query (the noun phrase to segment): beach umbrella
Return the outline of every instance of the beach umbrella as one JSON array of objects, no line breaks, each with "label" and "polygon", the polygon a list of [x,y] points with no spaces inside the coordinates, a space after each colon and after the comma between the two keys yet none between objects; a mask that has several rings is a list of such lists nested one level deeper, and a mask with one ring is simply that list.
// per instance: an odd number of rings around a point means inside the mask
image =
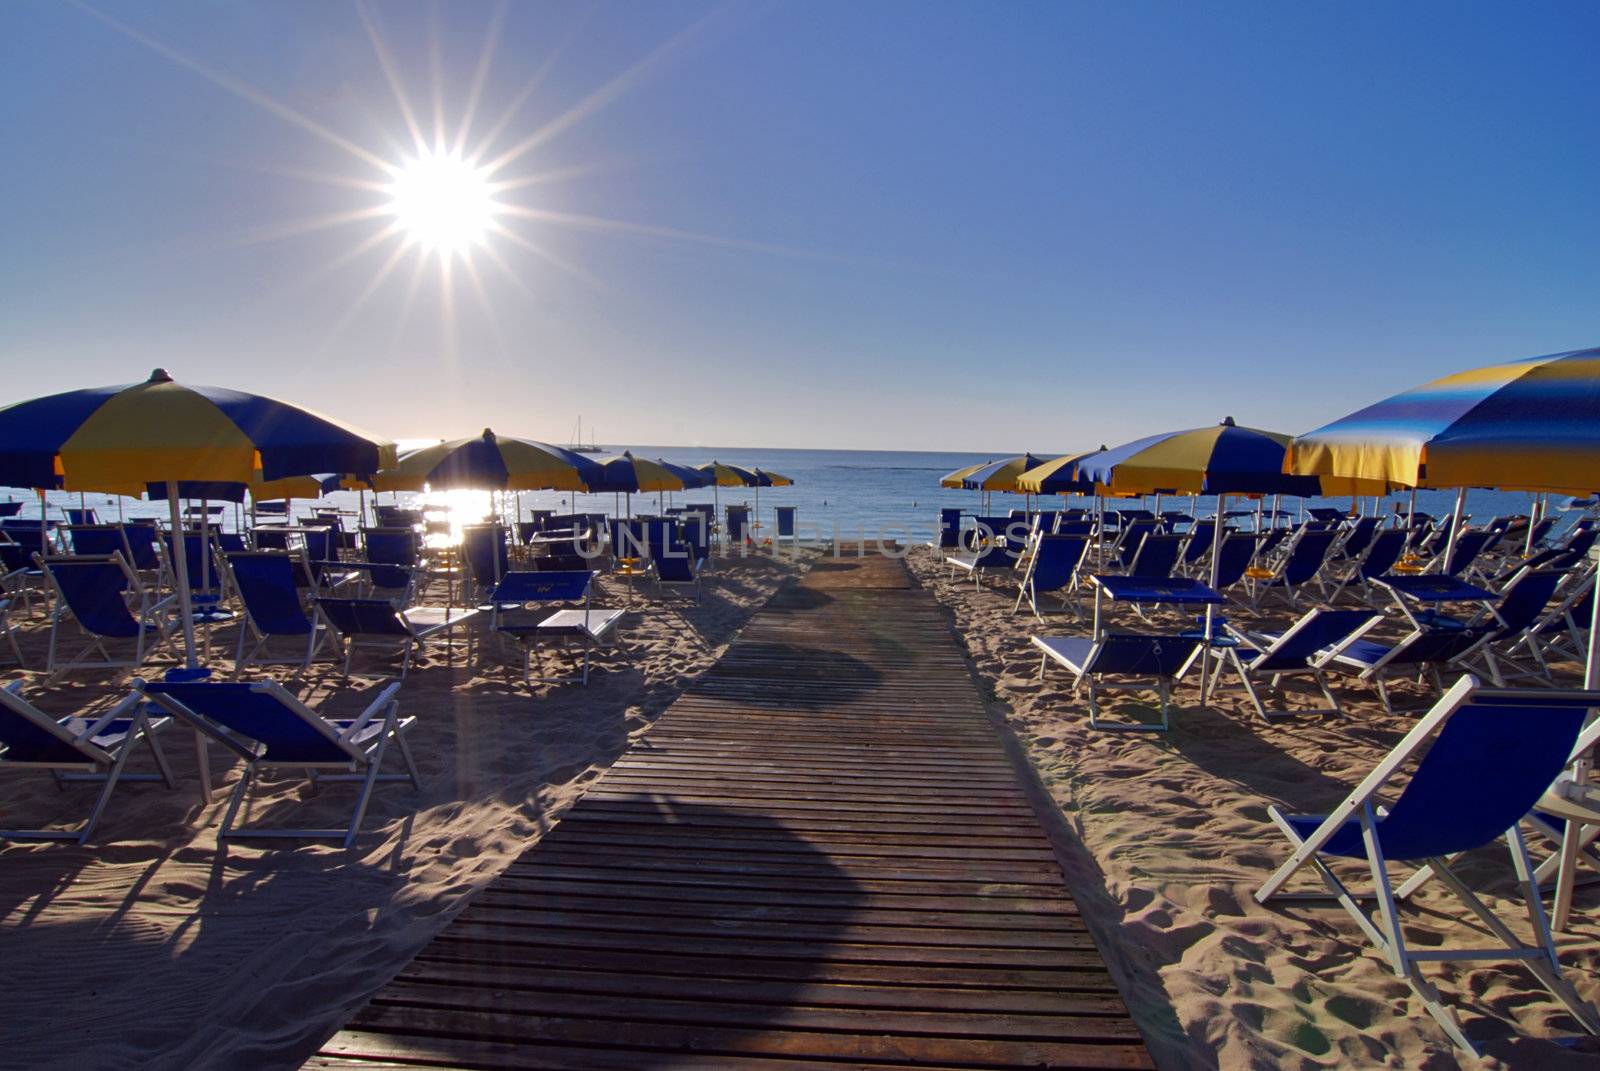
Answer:
[{"label": "beach umbrella", "polygon": [[[62,488],[136,495],[152,482],[163,484],[174,532],[180,540],[183,529],[178,485],[185,480],[248,484],[258,470],[268,480],[320,471],[372,471],[394,461],[394,445],[318,413],[267,397],[214,387],[179,384],[164,370],[157,368],[145,382],[71,391],[13,404],[0,410],[0,485],[47,486],[59,477]],[[185,554],[174,555],[187,669],[195,669],[194,619]]]},{"label": "beach umbrella", "polygon": [[1078,464],[1108,450],[1104,444],[1098,450],[1086,453],[1059,457],[1026,470],[1016,478],[1016,485],[1023,492],[1036,495],[1051,494],[1096,494],[1097,488],[1094,482],[1078,475]]},{"label": "beach umbrella", "polygon": [[987,492],[1000,491],[1021,493],[1018,484],[1019,478],[1026,472],[1042,465],[1052,459],[1035,456],[1030,453],[988,463],[978,467],[963,478],[962,486],[968,489],[975,489]]},{"label": "beach umbrella", "polygon": [[981,462],[963,467],[945,475],[939,481],[941,487],[953,489],[964,489],[966,479],[978,470],[993,462]]},{"label": "beach umbrella", "polygon": [[592,459],[600,469],[598,480],[590,483],[589,491],[610,491],[630,494],[635,492],[680,491],[687,487],[683,478],[659,462],[635,456],[626,451],[619,455],[602,455]]},{"label": "beach umbrella", "polygon": [[[393,466],[373,473],[370,483],[374,490],[408,491],[435,490],[537,490],[586,491],[601,478],[600,468],[593,460],[563,448],[528,439],[498,436],[487,428],[478,436],[452,440],[409,451]],[[361,469],[342,470],[357,473]]]},{"label": "beach umbrella", "polygon": [[720,516],[720,505],[718,491],[721,487],[756,487],[759,483],[759,477],[751,470],[738,466],[726,464],[713,460],[712,462],[699,466],[699,470],[711,478],[714,495],[714,512]]},{"label": "beach umbrella", "polygon": [[792,478],[776,473],[769,472],[756,467],[753,472],[757,479],[755,486],[755,517],[754,524],[756,528],[760,528],[759,496],[761,487],[783,487],[792,486],[794,482]]}]

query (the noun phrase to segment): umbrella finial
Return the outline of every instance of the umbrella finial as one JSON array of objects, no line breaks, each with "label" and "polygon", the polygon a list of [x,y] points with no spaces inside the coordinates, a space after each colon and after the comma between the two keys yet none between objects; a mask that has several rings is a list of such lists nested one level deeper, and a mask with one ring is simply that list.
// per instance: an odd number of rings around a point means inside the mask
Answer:
[{"label": "umbrella finial", "polygon": [[486,442],[496,442],[496,437],[492,430],[488,428],[484,428],[481,438]]},{"label": "umbrella finial", "polygon": [[169,372],[163,368],[158,367],[152,370],[147,382],[152,383],[165,383],[174,382]]},{"label": "umbrella finial", "polygon": [[1221,426],[1228,427],[1233,427],[1237,426],[1235,420],[1232,416],[1226,416],[1221,422]]}]

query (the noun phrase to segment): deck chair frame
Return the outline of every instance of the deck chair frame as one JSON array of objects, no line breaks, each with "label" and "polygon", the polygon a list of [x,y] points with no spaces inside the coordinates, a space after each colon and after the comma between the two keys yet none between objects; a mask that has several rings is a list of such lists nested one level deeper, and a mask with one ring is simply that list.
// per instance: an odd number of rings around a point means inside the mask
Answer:
[{"label": "deck chair frame", "polygon": [[[400,681],[385,683],[360,715],[343,725],[324,718],[273,680],[241,685],[218,685],[207,682],[173,686],[139,681],[134,686],[156,704],[239,757],[245,763],[242,775],[232,791],[218,833],[219,840],[235,838],[263,838],[318,840],[339,839],[349,849],[358,833],[377,783],[408,780],[415,791],[421,789],[419,776],[405,735],[416,719],[398,717]],[[223,723],[193,709],[180,698],[185,688],[214,688],[219,687],[248,687],[251,692],[268,695],[290,716],[297,717],[343,755],[339,761],[307,761],[302,758],[280,762],[265,760],[267,744],[227,728]],[[236,817],[258,776],[285,769],[302,770],[315,787],[322,782],[359,782],[361,786],[349,825],[343,829],[314,829],[235,825]],[[402,758],[405,773],[383,774],[382,763],[391,740]]]},{"label": "deck chair frame", "polygon": [[[175,632],[176,623],[167,611],[175,609],[176,595],[156,600],[120,554],[97,556],[71,556],[43,558],[35,554],[34,559],[56,595],[50,621],[51,630],[47,654],[47,672],[52,674],[74,669],[112,669],[130,671],[142,665],[149,655],[160,649]],[[128,608],[124,599],[124,611],[138,627],[133,637],[109,636],[94,632],[72,612],[67,595],[54,570],[86,564],[115,565],[126,579],[126,588],[137,600],[137,608]],[[90,640],[77,653],[63,661],[56,659],[62,627],[70,619]],[[107,639],[134,644],[132,659],[115,659],[105,645]],[[87,660],[86,656],[96,650],[100,655],[100,660]]]},{"label": "deck chair frame", "polygon": [[[1251,633],[1235,634],[1255,655],[1248,660],[1242,657],[1238,646],[1212,647],[1211,654],[1218,664],[1207,685],[1203,701],[1208,705],[1220,683],[1224,666],[1231,666],[1259,716],[1269,722],[1277,718],[1314,714],[1343,715],[1343,709],[1329,685],[1325,671],[1326,665],[1385,619],[1375,611],[1366,615],[1366,620],[1352,629],[1336,642],[1323,648],[1299,665],[1272,665],[1276,656],[1296,644],[1302,634],[1330,613],[1358,615],[1366,611],[1331,611],[1318,607],[1308,612],[1281,634],[1274,636]],[[1258,686],[1264,683],[1267,689],[1282,697],[1281,681],[1284,677],[1309,674],[1329,704],[1326,708],[1303,710],[1268,710],[1262,700]]]},{"label": "deck chair frame", "polygon": [[[1452,961],[1522,961],[1590,1034],[1600,1034],[1600,1012],[1582,1000],[1563,976],[1520,825],[1515,822],[1503,833],[1535,941],[1527,945],[1452,871],[1442,857],[1421,860],[1502,944],[1492,948],[1413,948],[1406,942],[1398,912],[1399,891],[1392,888],[1378,827],[1389,813],[1376,801],[1380,791],[1437,736],[1447,721],[1474,700],[1600,706],[1600,693],[1562,693],[1549,690],[1485,690],[1471,674],[1464,675],[1366,777],[1304,838],[1290,821],[1322,816],[1290,816],[1274,805],[1268,807],[1269,816],[1294,847],[1291,855],[1253,895],[1260,904],[1289,897],[1281,890],[1301,868],[1313,868],[1333,900],[1344,909],[1398,977],[1407,981],[1430,1015],[1457,1046],[1477,1056],[1480,1052],[1436,987],[1420,971],[1424,963]],[[1378,912],[1375,921],[1361,905],[1360,899],[1325,863],[1322,849],[1353,820],[1359,822]]]},{"label": "deck chair frame", "polygon": [[[1075,697],[1086,687],[1091,728],[1113,731],[1139,731],[1166,732],[1170,729],[1171,687],[1182,669],[1169,676],[1153,673],[1140,675],[1146,679],[1136,683],[1110,683],[1099,679],[1101,671],[1096,665],[1109,639],[1113,641],[1131,636],[1141,639],[1166,641],[1190,647],[1178,664],[1186,665],[1199,641],[1173,636],[1145,636],[1137,634],[1106,634],[1095,638],[1080,662],[1051,645],[1048,637],[1032,636],[1031,643],[1042,652],[1038,678],[1042,680],[1049,663],[1055,662],[1074,674],[1072,693]],[[1159,697],[1160,720],[1155,723],[1110,721],[1103,720],[1098,701],[1098,693],[1111,691],[1136,692],[1155,691]]]},{"label": "deck chair frame", "polygon": [[[149,718],[138,693],[130,694],[105,713],[74,731],[61,719],[53,718],[24,699],[21,693],[22,681],[14,681],[0,689],[0,702],[12,717],[20,718],[80,757],[76,761],[56,760],[34,761],[14,758],[0,741],[0,773],[8,769],[49,771],[60,788],[72,782],[94,782],[103,786],[85,822],[75,830],[41,829],[0,829],[0,840],[63,841],[85,844],[105,811],[117,783],[162,781],[169,789],[176,784],[155,734],[171,723],[168,717]],[[127,773],[125,768],[137,744],[145,743],[155,761],[158,773]],[[115,722],[125,720],[130,724],[119,740],[104,747],[93,742]]]}]

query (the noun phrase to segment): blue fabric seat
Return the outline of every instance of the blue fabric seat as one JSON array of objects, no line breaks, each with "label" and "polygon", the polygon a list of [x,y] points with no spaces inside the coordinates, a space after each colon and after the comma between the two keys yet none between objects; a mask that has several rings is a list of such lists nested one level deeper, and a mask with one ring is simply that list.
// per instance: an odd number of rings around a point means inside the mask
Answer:
[{"label": "blue fabric seat", "polygon": [[[1170,726],[1171,686],[1197,651],[1199,640],[1187,637],[1125,633],[1105,633],[1098,637],[1031,637],[1032,644],[1041,651],[1040,679],[1052,661],[1074,673],[1073,693],[1087,686],[1091,727],[1103,729],[1164,731]],[[1114,690],[1153,690],[1157,691],[1160,701],[1160,722],[1110,722],[1102,721],[1098,698],[1100,692]],[[1105,678],[1139,678],[1143,683],[1109,683]]]},{"label": "blue fabric seat", "polygon": [[[419,787],[418,774],[404,735],[416,719],[398,716],[400,682],[382,685],[357,719],[327,719],[302,703],[277,683],[140,682],[135,686],[157,706],[243,759],[245,769],[229,800],[218,834],[219,838],[246,837],[313,839],[339,839],[349,848],[358,833],[375,785],[381,781],[408,780],[414,790]],[[235,818],[256,777],[263,772],[281,772],[286,769],[303,770],[314,785],[326,781],[358,781],[362,786],[348,826],[342,829],[287,829],[272,827],[234,827]],[[383,775],[381,765],[390,742],[400,751],[405,773]]]},{"label": "blue fabric seat", "polygon": [[1019,609],[1023,599],[1027,599],[1036,617],[1043,620],[1038,598],[1044,594],[1056,594],[1077,619],[1082,617],[1070,594],[1077,589],[1078,572],[1087,552],[1089,539],[1084,535],[1053,534],[1040,536],[1021,582],[1013,612]]},{"label": "blue fabric seat", "polygon": [[[301,560],[286,552],[235,552],[225,557],[245,611],[245,624],[240,628],[235,656],[235,678],[250,664],[295,664],[306,670],[329,638],[327,628],[307,613],[303,602],[302,589],[310,586]],[[266,657],[266,649],[274,638],[294,641],[305,646],[297,657]],[[255,644],[247,653],[246,644],[252,638]]]},{"label": "blue fabric seat", "polygon": [[[506,574],[488,595],[494,634],[521,650],[524,683],[533,684],[531,662],[543,639],[578,640],[582,644],[583,654],[580,680],[587,685],[594,647],[612,637],[624,611],[593,608],[591,598],[596,571],[584,569],[568,571],[514,571]],[[543,682],[561,681],[564,677],[542,676],[536,679]]]},{"label": "blue fabric seat", "polygon": [[[1523,963],[1591,1034],[1600,1034],[1600,1013],[1581,999],[1562,975],[1520,826],[1566,765],[1588,714],[1600,703],[1600,692],[1488,690],[1465,674],[1333,811],[1315,815],[1288,814],[1271,805],[1268,814],[1292,845],[1292,855],[1254,895],[1263,905],[1282,895],[1287,882],[1302,869],[1311,868],[1377,949],[1397,976],[1407,981],[1428,1012],[1458,1046],[1476,1055],[1477,1048],[1421,970],[1422,964],[1443,961],[1513,961]],[[1437,876],[1500,944],[1491,948],[1412,948],[1403,930],[1398,907],[1420,884]],[[1449,857],[1503,840],[1508,848],[1534,942],[1525,944],[1450,868]],[[1327,858],[1363,860],[1375,883],[1376,919],[1328,865]],[[1397,889],[1391,887],[1389,869],[1398,862],[1424,865]]]},{"label": "blue fabric seat", "polygon": [[[77,668],[137,668],[171,635],[174,625],[171,612],[175,610],[171,600],[154,600],[119,553],[105,556],[72,556],[37,559],[57,597],[52,613],[47,669],[50,673]],[[69,657],[57,656],[67,623],[74,623],[88,642],[78,653]],[[106,641],[121,641],[132,645],[132,654],[121,658],[112,657]],[[89,661],[86,656],[95,652],[101,657]]]},{"label": "blue fabric seat", "polygon": [[1243,643],[1213,649],[1210,654],[1217,663],[1217,671],[1211,678],[1206,694],[1207,703],[1220,683],[1224,668],[1232,668],[1259,715],[1266,721],[1292,712],[1286,711],[1268,711],[1263,702],[1257,686],[1264,680],[1270,688],[1281,692],[1281,678],[1301,674],[1311,676],[1329,704],[1326,712],[1341,713],[1340,703],[1327,684],[1324,666],[1382,620],[1382,616],[1369,610],[1333,610],[1319,607],[1311,610],[1282,633],[1250,633],[1243,636]]}]

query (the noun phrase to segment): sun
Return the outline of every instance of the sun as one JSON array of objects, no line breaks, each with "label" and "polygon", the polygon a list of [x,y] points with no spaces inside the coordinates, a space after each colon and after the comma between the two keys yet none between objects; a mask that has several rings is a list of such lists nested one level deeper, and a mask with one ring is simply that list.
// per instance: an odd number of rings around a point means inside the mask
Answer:
[{"label": "sun", "polygon": [[497,208],[486,169],[475,167],[456,152],[426,151],[400,165],[388,189],[391,198],[388,208],[401,232],[425,250],[447,256],[465,252],[480,244],[494,223]]}]

